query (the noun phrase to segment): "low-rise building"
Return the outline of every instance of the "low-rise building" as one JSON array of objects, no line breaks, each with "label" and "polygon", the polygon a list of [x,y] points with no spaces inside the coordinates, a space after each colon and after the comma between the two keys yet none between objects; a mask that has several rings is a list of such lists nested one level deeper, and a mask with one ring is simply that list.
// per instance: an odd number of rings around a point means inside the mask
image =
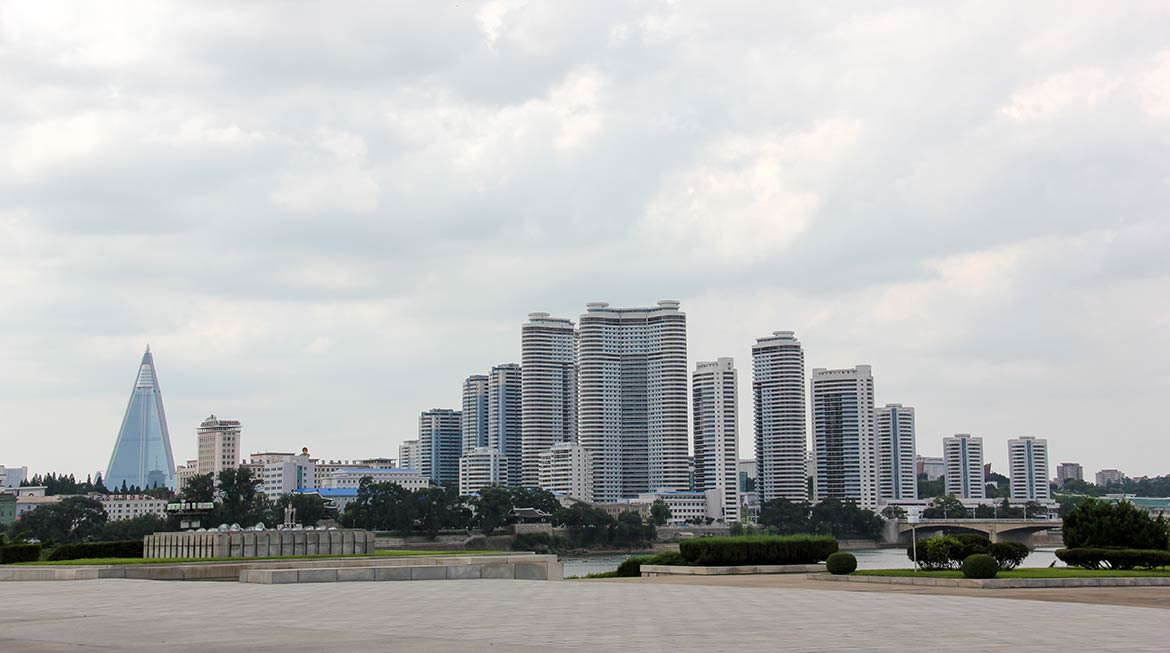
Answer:
[{"label": "low-rise building", "polygon": [[617,517],[624,512],[635,512],[639,514],[641,518],[646,519],[650,518],[650,503],[646,503],[639,500],[624,499],[615,502],[595,503],[592,506],[603,510],[612,517]]},{"label": "low-rise building", "polygon": [[476,447],[460,457],[458,466],[459,470],[458,478],[460,494],[465,495],[476,493],[483,487],[491,485],[507,485],[508,461],[497,449],[489,447]]},{"label": "low-rise building", "polygon": [[117,521],[136,518],[147,515],[167,516],[166,510],[167,500],[140,494],[113,494],[107,495],[95,494],[90,497],[100,502],[105,510],[109,521]]},{"label": "low-rise building", "polygon": [[59,495],[47,496],[43,494],[43,488],[41,494],[30,494],[22,495],[18,494],[16,499],[15,514],[16,519],[22,518],[25,514],[42,506],[54,504],[63,499],[65,495]]},{"label": "low-rise building", "polygon": [[313,495],[321,497],[329,507],[334,508],[339,514],[345,510],[347,506],[357,498],[358,490],[356,487],[343,487],[339,488],[320,488],[308,490],[297,490],[292,494]]},{"label": "low-rise building", "polygon": [[431,486],[430,481],[415,470],[394,468],[344,468],[336,469],[327,476],[321,479],[318,489],[352,489],[357,490],[363,478],[370,478],[373,483],[395,483],[408,490],[413,491]]},{"label": "low-rise building", "polygon": [[1119,484],[1123,482],[1126,477],[1120,470],[1114,469],[1104,469],[1097,472],[1095,476],[1095,484],[1103,487],[1112,484]]},{"label": "low-rise building", "polygon": [[722,496],[717,490],[709,490],[704,492],[694,491],[673,491],[646,493],[638,496],[637,502],[651,507],[655,501],[661,500],[670,511],[670,516],[667,521],[667,525],[677,525],[704,522],[708,519],[715,520],[721,519],[723,514],[721,503]]},{"label": "low-rise building", "polygon": [[190,479],[198,475],[198,459],[187,460],[185,465],[176,466],[176,493],[182,493]]},{"label": "low-rise building", "polygon": [[933,481],[944,477],[946,473],[946,463],[943,457],[935,457],[918,455],[915,462],[916,472],[916,476],[920,477],[925,475],[927,480]]}]

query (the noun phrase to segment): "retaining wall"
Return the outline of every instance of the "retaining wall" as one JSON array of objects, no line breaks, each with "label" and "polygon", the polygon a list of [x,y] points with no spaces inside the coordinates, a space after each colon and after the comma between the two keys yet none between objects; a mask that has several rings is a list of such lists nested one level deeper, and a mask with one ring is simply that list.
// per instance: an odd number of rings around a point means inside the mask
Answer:
[{"label": "retaining wall", "polygon": [[323,555],[369,555],[375,551],[375,537],[373,532],[356,529],[344,529],[331,531],[307,530],[226,531],[156,533],[144,537],[144,558],[152,559],[167,558],[245,558],[280,556]]}]

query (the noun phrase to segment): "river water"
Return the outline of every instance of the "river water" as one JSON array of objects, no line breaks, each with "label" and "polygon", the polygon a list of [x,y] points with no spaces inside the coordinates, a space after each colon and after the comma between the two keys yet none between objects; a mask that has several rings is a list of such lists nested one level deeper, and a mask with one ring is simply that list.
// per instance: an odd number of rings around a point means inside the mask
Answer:
[{"label": "river water", "polygon": [[[883,548],[879,549],[856,550],[850,551],[857,557],[859,569],[877,569],[912,568],[913,564],[906,554],[906,548]],[[560,559],[564,564],[564,575],[582,577],[587,574],[614,571],[620,563],[631,556],[623,555],[600,555],[598,556],[563,557]],[[1041,548],[1035,550],[1026,558],[1020,567],[1047,567],[1055,562],[1057,566],[1063,566],[1055,556],[1055,548]]]}]

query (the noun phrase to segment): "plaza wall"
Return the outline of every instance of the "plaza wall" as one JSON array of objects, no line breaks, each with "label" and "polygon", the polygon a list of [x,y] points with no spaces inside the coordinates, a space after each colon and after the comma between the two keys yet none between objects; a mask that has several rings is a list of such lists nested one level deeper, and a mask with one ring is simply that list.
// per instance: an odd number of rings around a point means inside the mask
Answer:
[{"label": "plaza wall", "polygon": [[355,529],[311,531],[282,530],[217,532],[176,532],[151,534],[144,538],[144,558],[152,559],[171,558],[246,558],[280,556],[327,555],[369,555],[375,553],[374,532]]}]

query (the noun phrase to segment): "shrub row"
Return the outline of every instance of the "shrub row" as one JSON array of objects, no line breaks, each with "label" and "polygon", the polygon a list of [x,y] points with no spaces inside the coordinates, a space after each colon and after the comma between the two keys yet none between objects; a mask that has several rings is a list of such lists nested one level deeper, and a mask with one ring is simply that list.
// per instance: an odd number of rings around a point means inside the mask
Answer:
[{"label": "shrub row", "polygon": [[[1030,549],[1024,544],[1012,542],[991,543],[987,538],[972,534],[940,536],[918,541],[917,559],[920,567],[927,570],[958,569],[968,557],[975,555],[990,555],[997,563],[1000,569],[1010,570],[1016,567],[1029,555]],[[914,560],[915,552],[912,544],[907,550],[907,557]]]},{"label": "shrub row", "polygon": [[40,544],[17,544],[13,545],[0,546],[0,564],[8,564],[20,562],[27,562],[38,561],[42,552],[42,548]]},{"label": "shrub row", "polygon": [[674,552],[665,552],[650,556],[641,556],[631,557],[625,560],[618,566],[616,575],[620,577],[641,577],[641,565],[686,566],[690,564],[681,554]]},{"label": "shrub row", "polygon": [[838,544],[835,538],[828,536],[793,535],[789,536],[706,537],[683,540],[680,544],[680,552],[692,565],[709,566],[811,564],[823,561],[838,550]]},{"label": "shrub row", "polygon": [[1055,552],[1057,557],[1068,565],[1091,569],[1109,569],[1126,570],[1138,568],[1149,569],[1170,566],[1170,551],[1142,549],[1121,549],[1083,547],[1068,549],[1060,549]]},{"label": "shrub row", "polygon": [[127,540],[124,541],[75,543],[61,545],[52,550],[46,558],[50,561],[75,560],[97,558],[143,558],[143,540]]}]

